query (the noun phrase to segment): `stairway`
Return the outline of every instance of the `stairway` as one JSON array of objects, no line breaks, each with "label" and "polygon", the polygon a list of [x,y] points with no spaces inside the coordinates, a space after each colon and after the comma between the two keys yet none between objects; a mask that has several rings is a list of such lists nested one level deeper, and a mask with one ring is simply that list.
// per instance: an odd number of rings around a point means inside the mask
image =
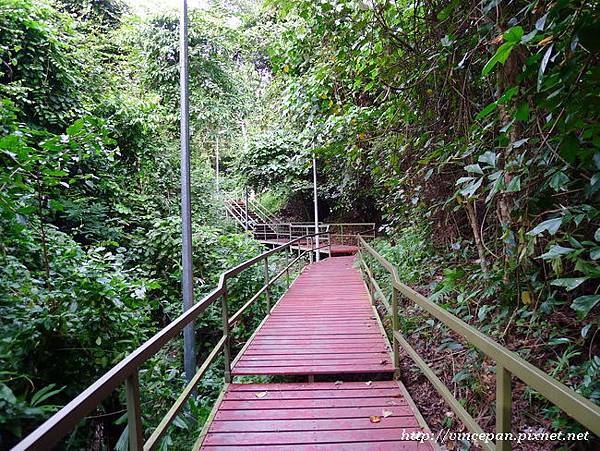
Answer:
[{"label": "stairway", "polygon": [[258,202],[248,199],[248,205],[246,206],[245,200],[236,199],[224,193],[223,197],[224,205],[228,214],[243,228],[246,230],[256,230],[257,225],[274,224],[280,222],[280,220],[271,214]]}]

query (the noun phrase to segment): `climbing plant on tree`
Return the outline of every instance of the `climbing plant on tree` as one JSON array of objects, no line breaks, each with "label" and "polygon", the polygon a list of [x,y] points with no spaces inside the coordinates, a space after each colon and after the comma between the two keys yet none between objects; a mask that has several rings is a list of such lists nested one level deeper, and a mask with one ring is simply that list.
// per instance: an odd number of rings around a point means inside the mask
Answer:
[{"label": "climbing plant on tree", "polygon": [[[597,5],[581,1],[529,1],[509,2],[487,1],[386,1],[376,2],[341,0],[319,2],[274,0],[282,31],[271,40],[271,63],[284,105],[285,121],[299,130],[309,129],[334,183],[362,187],[352,191],[358,204],[366,193],[376,199],[389,229],[401,235],[413,223],[431,230],[437,253],[457,271],[448,269],[436,297],[451,302],[458,312],[479,312],[478,320],[493,320],[502,337],[531,333],[522,327],[529,323],[544,324],[535,335],[549,344],[547,352],[559,352],[565,360],[545,362],[557,374],[595,399],[598,387],[588,378],[599,371],[594,340],[599,302],[600,219],[598,197],[600,186],[600,157],[598,133],[598,82]],[[350,205],[340,194],[331,198],[340,205]],[[567,372],[562,362],[577,362]],[[336,157],[345,162],[335,165]]]}]

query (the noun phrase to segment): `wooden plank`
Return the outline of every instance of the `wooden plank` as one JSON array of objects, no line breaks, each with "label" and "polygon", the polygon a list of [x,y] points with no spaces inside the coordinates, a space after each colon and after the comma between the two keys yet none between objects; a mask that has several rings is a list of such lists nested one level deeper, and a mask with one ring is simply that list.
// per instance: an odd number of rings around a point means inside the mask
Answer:
[{"label": "wooden plank", "polygon": [[268,399],[268,391],[265,398],[259,398],[239,400],[230,400],[225,398],[218,409],[223,410],[243,410],[266,409],[288,409],[292,403],[295,409],[315,409],[335,407],[374,407],[391,408],[395,406],[399,403],[398,399],[390,397],[386,398],[378,397],[338,398],[316,399],[312,398],[296,399],[291,403],[287,403],[280,399]]},{"label": "wooden plank", "polygon": [[[364,406],[366,407],[340,408],[326,408],[309,410],[297,409],[241,410],[219,410],[215,416],[215,420],[268,420],[291,419],[330,419],[357,418],[368,418],[375,415],[381,416],[384,408],[379,406]],[[395,406],[390,410],[386,405],[385,409],[393,412],[393,416],[414,417],[413,413],[408,406]]]},{"label": "wooden plank", "polygon": [[333,382],[320,382],[309,385],[302,383],[278,383],[264,384],[258,383],[234,384],[229,387],[229,392],[242,391],[266,391],[264,389],[280,391],[291,391],[306,390],[310,391],[325,390],[364,390],[368,391],[383,388],[398,388],[397,381],[391,381],[345,382],[340,384]]},{"label": "wooden plank", "polygon": [[[371,441],[373,442],[347,443],[343,445],[343,451],[423,451],[432,449],[430,445],[426,443],[422,444],[418,443],[402,441]],[[301,445],[295,444],[292,449],[287,445],[273,445],[269,446],[269,451],[307,451],[332,450],[332,444],[319,444]],[[218,450],[233,450],[240,447],[236,445],[231,446],[221,445],[216,446],[209,446],[202,448],[213,451]],[[244,451],[264,451],[264,446],[260,445],[258,446],[243,446]]]},{"label": "wooden plank", "polygon": [[237,367],[234,373],[237,376],[264,375],[284,375],[288,376],[295,375],[310,375],[321,374],[326,375],[347,373],[345,374],[362,374],[393,373],[394,369],[391,364],[386,367],[380,366],[350,365],[345,367],[335,366],[306,366],[280,367],[278,368],[269,366],[265,367]]},{"label": "wooden plank", "polygon": [[343,363],[349,360],[362,363],[380,363],[380,359],[373,359],[371,353],[362,354],[355,354],[350,357],[348,355],[328,354],[317,354],[293,355],[289,356],[285,354],[276,355],[276,357],[265,355],[245,355],[240,360],[247,364],[253,362],[257,363],[263,361],[272,361],[276,359],[279,361],[285,362],[286,365],[308,360],[318,362],[326,361],[332,363]]},{"label": "wooden plank", "polygon": [[243,442],[240,441],[240,434],[236,433],[218,433],[210,434],[206,437],[204,442],[206,446],[215,445],[248,445],[252,446],[257,445],[288,445],[322,443],[328,443],[332,444],[379,440],[402,440],[406,433],[416,432],[420,429],[410,429],[405,430],[399,429],[373,428],[368,429],[346,430],[337,431],[333,434],[329,431],[273,432],[275,433],[265,433],[247,432],[243,434]]},{"label": "wooden plank", "polygon": [[[320,382],[314,383],[230,384],[219,405],[203,442],[203,449],[281,449],[293,450],[302,449],[380,449],[433,450],[431,443],[420,443],[416,440],[410,441],[410,434],[423,431],[421,425],[399,384],[394,381],[374,381],[370,382]],[[372,422],[370,416],[380,416],[379,422]]]},{"label": "wooden plank", "polygon": [[[365,429],[373,427],[368,417],[363,418],[324,419],[304,420],[252,420],[230,421],[215,421],[210,432],[267,432],[279,431],[283,432],[321,430],[335,431],[340,430]],[[391,416],[374,426],[378,429],[395,428],[419,428],[418,422],[412,417]]]},{"label": "wooden plank", "polygon": [[307,359],[302,360],[294,360],[290,361],[278,359],[272,359],[256,361],[248,361],[244,359],[240,359],[239,368],[262,367],[268,366],[273,368],[286,367],[299,367],[308,366],[312,367],[327,366],[334,366],[339,367],[341,371],[347,366],[351,365],[354,366],[364,365],[384,367],[392,363],[386,359],[364,359],[357,361],[348,361],[325,359]]},{"label": "wooden plank", "polygon": [[[338,398],[359,398],[366,397],[377,398],[381,397],[388,398],[393,402],[402,401],[402,398],[395,396],[398,391],[394,386],[390,388],[379,388],[371,390],[339,390],[333,389],[313,390],[309,391],[303,390],[291,391],[273,391],[268,389],[266,391],[268,399],[318,399],[323,398],[327,399]],[[250,391],[233,391],[226,394],[226,400],[233,400],[257,399],[256,394],[264,392]]]}]

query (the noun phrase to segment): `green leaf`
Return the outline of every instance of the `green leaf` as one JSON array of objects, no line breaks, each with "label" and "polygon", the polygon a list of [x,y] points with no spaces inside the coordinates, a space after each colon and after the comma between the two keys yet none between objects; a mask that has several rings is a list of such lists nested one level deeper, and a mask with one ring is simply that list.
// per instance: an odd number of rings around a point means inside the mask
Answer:
[{"label": "green leaf", "polygon": [[581,317],[586,317],[589,313],[600,301],[600,295],[586,295],[578,297],[574,300],[570,307],[579,313]]},{"label": "green leaf", "polygon": [[535,25],[535,29],[541,31],[545,30],[544,29],[545,23],[549,13],[546,13],[546,14],[537,20]]},{"label": "green leaf", "polygon": [[468,165],[464,168],[467,172],[476,173],[483,175],[483,172],[479,164],[470,164],[472,165]]},{"label": "green leaf", "polygon": [[594,238],[597,242],[600,242],[600,228],[598,228],[595,233]]},{"label": "green leaf", "polygon": [[562,222],[562,217],[558,217],[560,218],[555,218],[544,221],[531,230],[526,234],[530,236],[535,236],[539,235],[547,230],[550,235],[555,235],[559,228]]},{"label": "green leaf", "polygon": [[579,278],[562,278],[551,281],[551,285],[565,288],[570,291],[576,288],[588,279],[588,277],[583,277]]},{"label": "green leaf", "polygon": [[596,260],[600,259],[600,247],[599,247],[592,249],[590,252],[590,257],[592,260]]},{"label": "green leaf", "polygon": [[455,375],[452,380],[452,382],[457,383],[467,379],[471,377],[470,373],[464,369],[456,374]]},{"label": "green leaf", "polygon": [[482,76],[488,75],[498,63],[504,64],[510,55],[516,43],[512,42],[506,42],[500,46],[490,60],[485,65],[482,70]]},{"label": "green leaf", "polygon": [[483,181],[483,178],[480,178],[475,181],[472,182],[467,186],[459,191],[460,193],[466,197],[472,197],[481,185]]},{"label": "green leaf", "polygon": [[520,178],[521,177],[517,176],[512,178],[508,185],[506,189],[506,192],[516,192],[520,191],[521,187],[520,180]]},{"label": "green leaf", "polygon": [[441,43],[443,47],[448,47],[452,45],[455,41],[451,35],[446,35],[442,38],[441,39]]},{"label": "green leaf", "polygon": [[540,256],[543,260],[548,260],[560,257],[560,256],[567,255],[576,250],[575,249],[565,247],[558,245],[553,245],[548,252],[545,253]]},{"label": "green leaf", "polygon": [[486,116],[496,109],[498,107],[498,103],[496,101],[487,105],[483,110],[478,113],[475,117],[476,120],[479,120]]},{"label": "green leaf", "polygon": [[68,172],[61,170],[52,169],[48,168],[43,168],[41,171],[43,174],[54,177],[60,177],[67,176]]},{"label": "green leaf", "polygon": [[590,329],[592,325],[592,323],[589,323],[581,329],[581,336],[582,338],[586,338]]},{"label": "green leaf", "polygon": [[437,14],[437,19],[441,21],[442,21],[448,18],[453,10],[455,9],[459,2],[458,0],[454,0]]},{"label": "green leaf", "polygon": [[478,162],[487,164],[492,167],[496,167],[497,160],[497,156],[495,152],[491,151],[487,151],[478,158]]},{"label": "green leaf", "polygon": [[504,41],[507,42],[518,43],[524,35],[524,31],[522,27],[520,26],[514,26],[507,30],[503,35]]},{"label": "green leaf", "polygon": [[499,98],[497,102],[500,104],[504,104],[508,103],[517,92],[518,92],[519,88],[517,85],[506,90],[503,95]]},{"label": "green leaf", "polygon": [[3,383],[0,383],[0,400],[4,401],[9,404],[16,404],[17,400],[12,391],[8,386]]},{"label": "green leaf", "polygon": [[529,141],[529,138],[525,138],[516,141],[512,143],[512,147],[514,148],[518,148]]},{"label": "green leaf", "polygon": [[48,202],[49,205],[52,210],[57,211],[64,211],[65,208],[63,204],[58,201],[54,200],[55,199],[50,199]]},{"label": "green leaf", "polygon": [[548,345],[553,346],[557,345],[570,343],[571,341],[570,339],[565,337],[560,337],[562,338],[555,338],[548,341]]},{"label": "green leaf", "polygon": [[31,400],[31,406],[37,406],[44,401],[49,398],[59,393],[66,388],[66,386],[58,389],[54,389],[55,384],[51,384],[36,392],[33,396]]},{"label": "green leaf", "polygon": [[574,163],[581,151],[580,143],[577,137],[571,134],[564,136],[563,140],[560,146],[559,153],[566,161],[570,163]]},{"label": "green leaf", "polygon": [[561,171],[557,171],[551,178],[549,183],[552,188],[557,192],[561,190],[569,181],[569,180],[568,176]]},{"label": "green leaf", "polygon": [[519,121],[527,121],[529,118],[530,108],[528,103],[527,102],[524,102],[520,103],[514,116],[515,119]]},{"label": "green leaf", "polygon": [[551,44],[546,51],[542,59],[538,73],[537,84],[537,91],[539,91],[541,87],[543,80],[545,70],[548,62],[552,53],[553,48],[554,44]]}]

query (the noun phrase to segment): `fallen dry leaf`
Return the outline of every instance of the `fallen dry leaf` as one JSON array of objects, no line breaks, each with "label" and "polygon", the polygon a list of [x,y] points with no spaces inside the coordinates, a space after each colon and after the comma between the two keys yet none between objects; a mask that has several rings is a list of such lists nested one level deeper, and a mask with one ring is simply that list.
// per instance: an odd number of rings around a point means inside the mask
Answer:
[{"label": "fallen dry leaf", "polygon": [[552,35],[541,40],[537,45],[539,46],[543,46],[548,43],[552,41],[554,38],[554,36]]},{"label": "fallen dry leaf", "polygon": [[369,417],[371,423],[379,423],[381,421],[381,417],[376,415]]},{"label": "fallen dry leaf", "polygon": [[389,363],[387,359],[385,359],[380,362],[381,365],[385,365]]},{"label": "fallen dry leaf", "polygon": [[393,413],[393,412],[388,410],[383,410],[383,417],[386,418],[394,414]]},{"label": "fallen dry leaf", "polygon": [[344,381],[337,380],[339,381],[335,381],[334,384],[336,387],[337,388],[344,383],[342,382]]},{"label": "fallen dry leaf", "polygon": [[499,44],[503,42],[503,35],[498,35],[500,36],[497,36],[493,39],[491,41],[492,44]]},{"label": "fallen dry leaf", "polygon": [[372,385],[372,381],[368,381],[364,383],[368,386],[371,386]]},{"label": "fallen dry leaf", "polygon": [[255,396],[258,398],[265,398],[263,397],[267,396],[267,392],[259,392],[258,394],[257,392]]}]

